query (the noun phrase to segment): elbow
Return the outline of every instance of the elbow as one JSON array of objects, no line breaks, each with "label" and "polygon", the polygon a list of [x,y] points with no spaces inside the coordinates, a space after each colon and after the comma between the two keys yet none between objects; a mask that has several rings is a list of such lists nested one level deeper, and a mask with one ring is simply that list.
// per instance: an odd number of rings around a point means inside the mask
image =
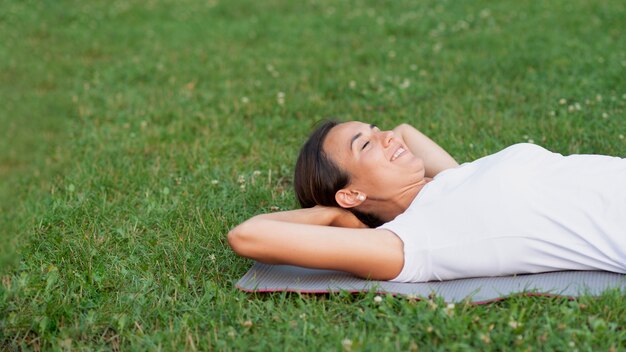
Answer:
[{"label": "elbow", "polygon": [[241,256],[246,256],[246,244],[245,227],[241,224],[236,227],[230,230],[227,236],[228,243],[235,253]]},{"label": "elbow", "polygon": [[228,242],[233,251],[239,255],[248,258],[255,259],[258,249],[259,240],[258,223],[255,219],[249,219],[230,230],[227,236]]}]

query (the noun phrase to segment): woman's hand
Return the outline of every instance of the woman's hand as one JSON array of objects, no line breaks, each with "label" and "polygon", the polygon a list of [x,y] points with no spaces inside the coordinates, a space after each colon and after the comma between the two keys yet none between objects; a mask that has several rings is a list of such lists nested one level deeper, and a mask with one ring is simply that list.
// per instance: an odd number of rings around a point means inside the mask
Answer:
[{"label": "woman's hand", "polygon": [[345,209],[334,207],[330,207],[316,206],[315,208],[319,207],[329,209],[327,210],[335,213],[333,219],[329,225],[331,226],[349,228],[368,228],[368,226],[364,224],[351,212]]},{"label": "woman's hand", "polygon": [[410,125],[406,124],[402,124],[393,129],[394,134],[400,138],[409,149],[413,155],[420,158],[424,161],[425,171],[425,176],[431,178],[435,176],[440,172],[449,168],[453,168],[459,165],[445,150],[429,138]]}]

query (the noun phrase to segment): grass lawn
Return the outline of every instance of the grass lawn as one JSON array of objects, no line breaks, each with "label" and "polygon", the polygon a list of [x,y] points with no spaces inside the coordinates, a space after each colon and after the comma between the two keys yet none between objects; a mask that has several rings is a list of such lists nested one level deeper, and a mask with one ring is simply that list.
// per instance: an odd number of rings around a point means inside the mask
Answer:
[{"label": "grass lawn", "polygon": [[626,349],[626,295],[613,290],[598,298],[515,297],[485,306],[461,304],[449,308],[440,299],[419,301],[388,297],[377,303],[372,294],[352,295],[245,294],[233,285],[252,263],[231,253],[225,239],[228,229],[254,214],[297,206],[291,186],[296,152],[316,121],[332,115],[343,120],[360,119],[389,129],[402,122],[411,123],[442,145],[460,162],[470,161],[517,142],[533,142],[562,153],[596,153],[626,156],[626,2],[610,0],[500,1],[293,1],[279,0],[257,1],[30,1],[0,1],[0,320],[0,349],[15,350],[282,350],[596,350],[601,351]]}]

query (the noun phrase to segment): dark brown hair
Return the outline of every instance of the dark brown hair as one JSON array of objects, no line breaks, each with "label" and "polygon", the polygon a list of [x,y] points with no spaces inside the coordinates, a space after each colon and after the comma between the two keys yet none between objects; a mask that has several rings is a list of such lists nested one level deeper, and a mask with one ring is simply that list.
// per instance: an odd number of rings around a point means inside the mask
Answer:
[{"label": "dark brown hair", "polygon": [[[337,121],[324,121],[309,137],[307,141],[301,149],[295,166],[294,185],[296,195],[300,205],[304,208],[309,208],[316,205],[340,207],[335,198],[336,192],[349,184],[350,180],[350,175],[335,164],[328,156],[323,149],[323,145],[326,138],[331,129],[339,124]],[[384,224],[375,215],[362,213],[352,208],[348,209],[355,214],[360,221],[370,227],[376,227]]]}]

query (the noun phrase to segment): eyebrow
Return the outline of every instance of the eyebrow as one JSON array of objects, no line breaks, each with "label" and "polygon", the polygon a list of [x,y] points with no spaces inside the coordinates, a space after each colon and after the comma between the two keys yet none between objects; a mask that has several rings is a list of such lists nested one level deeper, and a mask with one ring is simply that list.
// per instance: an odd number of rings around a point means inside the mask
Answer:
[{"label": "eyebrow", "polygon": [[[353,136],[350,142],[350,150],[354,149],[353,148],[353,144],[356,140],[362,136],[362,133],[360,132]],[[375,124],[370,124],[370,129],[373,129],[377,127]]]}]

